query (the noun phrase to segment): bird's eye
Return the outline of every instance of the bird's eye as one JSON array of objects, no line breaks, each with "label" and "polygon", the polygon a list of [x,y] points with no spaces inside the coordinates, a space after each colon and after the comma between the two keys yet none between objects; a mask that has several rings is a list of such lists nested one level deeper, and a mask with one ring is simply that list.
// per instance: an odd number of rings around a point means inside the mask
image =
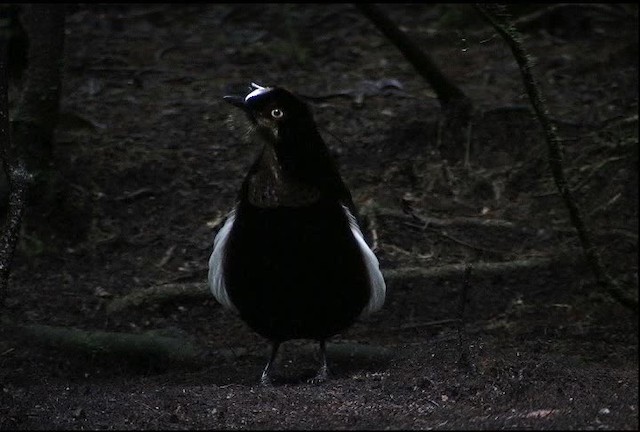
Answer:
[{"label": "bird's eye", "polygon": [[279,109],[276,108],[271,111],[271,115],[274,119],[278,119],[282,117],[283,117],[284,113]]}]

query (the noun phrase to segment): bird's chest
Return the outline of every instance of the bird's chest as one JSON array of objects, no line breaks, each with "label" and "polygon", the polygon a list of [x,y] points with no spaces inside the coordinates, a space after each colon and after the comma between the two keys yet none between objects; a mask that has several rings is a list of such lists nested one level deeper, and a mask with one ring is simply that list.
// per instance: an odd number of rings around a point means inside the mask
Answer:
[{"label": "bird's chest", "polygon": [[248,193],[248,199],[249,203],[257,207],[263,208],[290,207],[298,207],[307,206],[318,201],[320,194],[317,188],[292,181],[291,180],[285,181],[279,176],[267,171],[260,171],[249,178]]},{"label": "bird's chest", "polygon": [[338,205],[328,205],[321,200],[313,204],[305,206],[299,205],[290,207],[284,206],[273,207],[259,206],[251,204],[239,210],[234,226],[232,237],[237,247],[245,249],[246,255],[254,255],[262,261],[279,260],[286,262],[296,263],[299,259],[318,259],[322,256],[334,256],[336,246],[339,250],[346,244],[351,244],[355,242],[345,217]]},{"label": "bird's chest", "polygon": [[227,253],[228,270],[240,279],[251,278],[257,275],[261,278],[272,279],[274,284],[297,285],[301,282],[320,280],[332,273],[336,275],[352,269],[360,269],[361,255],[340,204],[331,205],[321,201],[313,205],[304,207],[261,208],[253,206],[246,206],[239,209],[229,241]]},{"label": "bird's chest", "polygon": [[247,188],[247,199],[250,204],[256,207],[261,208],[296,207],[305,207],[317,203],[320,198],[320,191],[316,187],[297,181],[284,173],[272,148],[267,147],[257,170],[249,176]]},{"label": "bird's chest", "polygon": [[340,204],[322,199],[310,206],[265,208],[244,204],[238,208],[225,250],[224,279],[232,302],[251,327],[267,337],[283,340],[291,338],[324,338],[349,325],[362,310],[368,299],[369,281],[361,252]]}]

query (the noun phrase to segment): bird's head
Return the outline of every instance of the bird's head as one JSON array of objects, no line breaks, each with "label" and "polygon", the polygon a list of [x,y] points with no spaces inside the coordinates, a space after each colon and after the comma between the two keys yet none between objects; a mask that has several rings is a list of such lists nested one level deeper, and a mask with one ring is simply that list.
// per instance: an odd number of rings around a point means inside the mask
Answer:
[{"label": "bird's head", "polygon": [[300,135],[302,131],[311,132],[316,130],[312,115],[306,103],[290,92],[280,87],[262,87],[252,82],[250,92],[245,96],[231,95],[224,96],[224,100],[237,107],[241,108],[247,115],[251,123],[263,137],[276,146],[281,145],[287,138]]},{"label": "bird's head", "polygon": [[[277,168],[291,178],[308,185],[312,185],[332,194],[337,194],[349,201],[350,196],[342,181],[327,147],[318,131],[309,106],[301,99],[285,89],[278,87],[263,87],[252,83],[250,92],[243,96],[224,96],[225,100],[235,106],[241,108],[247,115],[252,128],[262,137],[264,142],[275,151],[276,159]],[[260,158],[272,153],[262,151]]]}]

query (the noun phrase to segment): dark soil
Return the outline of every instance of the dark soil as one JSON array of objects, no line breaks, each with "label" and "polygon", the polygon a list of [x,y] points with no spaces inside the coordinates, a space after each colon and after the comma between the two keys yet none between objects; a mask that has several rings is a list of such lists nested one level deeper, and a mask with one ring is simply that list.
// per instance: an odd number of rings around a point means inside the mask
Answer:
[{"label": "dark soil", "polygon": [[[67,18],[61,122],[56,133],[54,165],[63,186],[53,202],[35,203],[21,235],[0,327],[0,429],[188,429],[192,428],[373,429],[638,429],[638,317],[600,291],[581,259],[581,248],[547,166],[545,137],[531,110],[516,63],[506,45],[468,5],[402,5],[384,8],[429,54],[475,103],[467,162],[450,158],[437,130],[441,112],[433,91],[387,40],[350,5],[80,5]],[[108,306],[129,293],[168,284],[204,287],[214,234],[258,148],[244,140],[238,117],[220,98],[230,88],[245,88],[252,81],[265,85],[280,85],[315,98],[312,106],[318,123],[360,208],[377,209],[368,230],[378,235],[378,257],[385,272],[409,267],[427,270],[451,264],[475,263],[466,283],[461,270],[434,277],[418,274],[388,277],[388,296],[384,309],[334,338],[329,345],[332,380],[320,385],[307,384],[319,363],[310,341],[288,341],[278,359],[274,387],[263,388],[257,384],[269,345],[207,294],[154,299],[113,312]],[[607,270],[626,289],[638,291],[638,6],[574,5],[523,23],[525,47],[536,62],[535,72],[563,140],[566,174]],[[48,334],[45,326],[136,335],[183,343],[180,348],[147,352],[133,341],[129,349],[69,343]],[[466,291],[465,332],[459,335],[460,299]],[[366,82],[394,79],[403,88],[367,86]],[[511,270],[483,268],[482,263],[517,262]],[[486,225],[485,220],[509,221],[516,227]],[[436,218],[441,223],[421,224],[417,218]],[[409,205],[417,217],[402,213]],[[351,89],[350,97],[334,95]]]}]

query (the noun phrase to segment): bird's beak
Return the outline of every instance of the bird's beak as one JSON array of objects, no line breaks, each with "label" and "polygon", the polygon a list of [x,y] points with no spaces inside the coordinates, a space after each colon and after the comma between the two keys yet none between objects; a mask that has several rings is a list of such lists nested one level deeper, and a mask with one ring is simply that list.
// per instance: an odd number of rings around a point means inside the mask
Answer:
[{"label": "bird's beak", "polygon": [[244,110],[248,109],[247,108],[245,102],[245,98],[241,96],[231,95],[226,95],[222,97],[225,101],[235,106]]}]

